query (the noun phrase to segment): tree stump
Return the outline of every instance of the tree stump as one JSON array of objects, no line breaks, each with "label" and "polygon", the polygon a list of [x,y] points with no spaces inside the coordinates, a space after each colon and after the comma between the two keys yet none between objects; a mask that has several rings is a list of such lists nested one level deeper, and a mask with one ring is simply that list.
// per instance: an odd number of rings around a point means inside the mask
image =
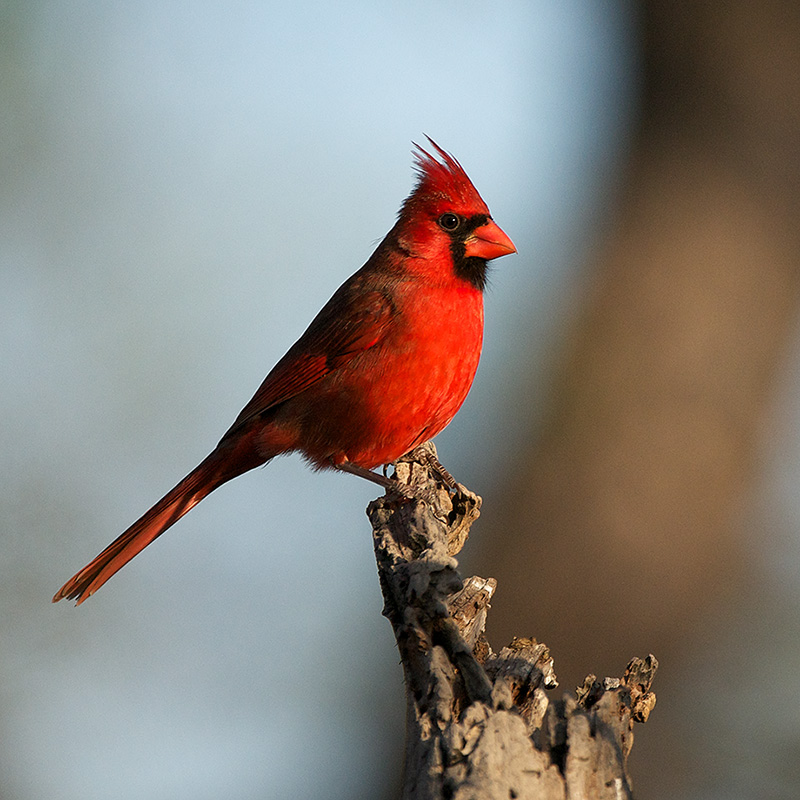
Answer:
[{"label": "tree stump", "polygon": [[630,661],[622,677],[599,680],[590,674],[576,691],[552,702],[546,693],[558,686],[549,648],[531,638],[517,638],[494,654],[483,633],[496,581],[491,578],[460,578],[455,557],[466,541],[471,524],[478,518],[482,499],[462,488],[454,496],[438,487],[425,458],[413,454],[396,465],[396,478],[429,497],[428,501],[402,498],[390,494],[371,503],[368,509],[386,616],[392,624],[403,665],[407,696],[406,745],[402,800],[567,800],[616,800],[633,797],[626,764],[633,742],[633,722],[645,722],[656,701],[650,687],[658,665],[654,656]]}]

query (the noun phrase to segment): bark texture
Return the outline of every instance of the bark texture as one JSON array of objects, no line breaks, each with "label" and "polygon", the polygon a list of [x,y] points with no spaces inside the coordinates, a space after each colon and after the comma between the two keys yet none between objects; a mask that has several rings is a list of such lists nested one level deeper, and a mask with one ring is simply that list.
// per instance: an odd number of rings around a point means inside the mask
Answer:
[{"label": "bark texture", "polygon": [[632,796],[626,761],[633,743],[633,722],[645,722],[656,701],[650,687],[658,665],[654,656],[631,660],[622,677],[599,680],[590,674],[575,694],[551,701],[547,693],[558,685],[549,648],[531,638],[516,638],[495,654],[483,634],[496,581],[477,577],[461,580],[454,557],[465,543],[471,523],[478,518],[481,499],[463,490],[454,497],[437,488],[424,459],[397,464],[398,479],[430,494],[430,502],[383,497],[368,506],[386,616],[392,624],[403,663],[407,695],[406,747],[402,797],[406,800],[487,800],[517,798],[526,800],[627,798]]}]

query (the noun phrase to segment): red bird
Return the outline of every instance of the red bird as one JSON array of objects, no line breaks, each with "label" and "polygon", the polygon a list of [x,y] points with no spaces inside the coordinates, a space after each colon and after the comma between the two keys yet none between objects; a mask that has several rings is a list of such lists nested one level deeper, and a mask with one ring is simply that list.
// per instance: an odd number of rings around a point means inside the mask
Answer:
[{"label": "red bird", "polygon": [[372,469],[393,462],[447,427],[467,396],[479,362],[483,332],[483,292],[489,260],[515,252],[512,241],[492,220],[488,208],[458,162],[429,138],[439,160],[417,145],[418,184],[402,205],[396,223],[363,267],[339,288],[294,345],[274,367],[211,454],[184,479],[58,591],[52,602],[67,598],[83,602],[138,553],[220,485],[284,453],[298,451],[317,469],[332,468],[360,475],[387,487],[393,483]]}]

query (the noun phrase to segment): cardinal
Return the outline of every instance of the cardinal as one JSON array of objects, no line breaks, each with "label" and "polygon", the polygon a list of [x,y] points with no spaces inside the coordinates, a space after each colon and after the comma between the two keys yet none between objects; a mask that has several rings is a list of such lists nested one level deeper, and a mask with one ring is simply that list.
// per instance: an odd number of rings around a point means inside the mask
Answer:
[{"label": "cardinal", "polygon": [[[362,268],[344,282],[266,378],[209,456],[56,593],[53,602],[66,598],[82,603],[129,561],[220,485],[285,453],[298,452],[316,469],[334,469],[364,477],[387,488],[407,493],[395,480],[372,470],[395,461],[437,435],[449,424],[468,394],[480,359],[483,334],[483,298],[488,261],[517,251],[514,244],[493,220],[487,207],[458,161],[428,137],[435,156],[415,143],[416,186],[400,208],[397,221]],[[452,477],[437,463],[439,474],[452,486]]]}]

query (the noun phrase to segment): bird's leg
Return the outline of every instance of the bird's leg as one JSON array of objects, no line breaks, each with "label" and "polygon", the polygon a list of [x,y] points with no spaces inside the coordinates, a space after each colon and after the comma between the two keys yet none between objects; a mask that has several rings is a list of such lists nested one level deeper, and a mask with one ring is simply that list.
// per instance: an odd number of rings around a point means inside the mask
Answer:
[{"label": "bird's leg", "polygon": [[396,469],[397,462],[405,462],[416,461],[428,467],[431,472],[442,481],[448,490],[472,499],[476,497],[470,490],[458,483],[444,466],[438,460],[434,446],[429,442],[416,448],[391,464],[383,466],[382,473],[375,472],[346,461],[342,463],[332,465],[338,470],[364,478],[380,486],[389,492],[393,492],[405,498],[421,500],[434,506],[437,501],[435,488],[424,489],[419,486],[410,485],[388,475],[387,470],[390,465]]},{"label": "bird's leg", "polygon": [[441,463],[436,455],[429,450],[425,449],[420,452],[420,454],[431,470],[440,478],[447,488],[453,490],[457,490],[459,485],[451,474]]},{"label": "bird's leg", "polygon": [[384,474],[382,475],[373,471],[353,464],[345,461],[334,466],[338,470],[358,476],[368,480],[380,486],[388,491],[393,491],[402,496],[409,499],[415,498],[416,496],[410,487]]}]

